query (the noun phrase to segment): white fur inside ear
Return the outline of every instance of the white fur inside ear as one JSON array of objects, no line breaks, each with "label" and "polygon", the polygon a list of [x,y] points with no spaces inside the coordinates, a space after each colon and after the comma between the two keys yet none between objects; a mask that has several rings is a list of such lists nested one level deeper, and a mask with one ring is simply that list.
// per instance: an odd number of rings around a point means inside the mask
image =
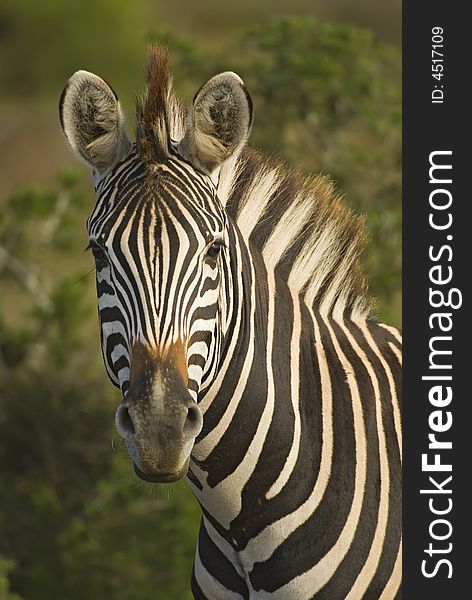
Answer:
[{"label": "white fur inside ear", "polygon": [[193,106],[188,114],[186,132],[179,149],[185,157],[197,167],[211,174],[226,160],[241,150],[247,140],[252,122],[252,102],[241,78],[233,72],[224,72],[210,79],[197,93],[194,99]]},{"label": "white fur inside ear", "polygon": [[123,114],[116,94],[106,82],[95,74],[80,69],[71,77],[61,96],[60,103],[60,114],[61,124],[65,135],[71,147],[77,155],[95,170],[103,174],[111,168],[129,152],[130,142],[126,132]]}]

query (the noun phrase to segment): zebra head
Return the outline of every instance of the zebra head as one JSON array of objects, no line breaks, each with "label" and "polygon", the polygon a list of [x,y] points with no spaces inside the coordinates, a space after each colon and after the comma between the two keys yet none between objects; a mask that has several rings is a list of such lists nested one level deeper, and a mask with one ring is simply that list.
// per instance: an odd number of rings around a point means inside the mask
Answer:
[{"label": "zebra head", "polygon": [[209,80],[196,94],[191,109],[184,113],[172,92],[167,53],[162,47],[151,47],[149,57],[146,94],[137,106],[137,142],[131,143],[126,132],[123,115],[116,94],[102,78],[85,71],[76,72],[65,87],[60,100],[61,126],[74,152],[93,169],[97,203],[87,222],[90,248],[95,260],[98,303],[103,358],[109,378],[124,394],[116,415],[116,428],[124,439],[138,476],[149,481],[164,482],[176,480],[186,474],[194,441],[202,429],[203,419],[197,400],[215,376],[222,348],[231,278],[227,217],[216,193],[215,183],[223,163],[237,156],[248,136],[252,118],[251,100],[240,78],[232,72],[221,73]]}]

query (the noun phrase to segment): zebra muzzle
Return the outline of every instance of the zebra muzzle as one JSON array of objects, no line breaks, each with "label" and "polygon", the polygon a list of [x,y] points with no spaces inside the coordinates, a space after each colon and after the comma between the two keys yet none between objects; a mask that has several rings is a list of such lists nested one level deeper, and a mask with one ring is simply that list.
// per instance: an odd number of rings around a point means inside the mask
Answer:
[{"label": "zebra muzzle", "polygon": [[[144,480],[155,482],[168,482],[178,480],[186,474],[195,439],[202,429],[203,421],[202,413],[188,391],[180,363],[177,367],[172,355],[163,360],[152,356],[148,356],[141,364],[139,369],[132,366],[130,388],[126,397],[117,409],[115,421],[118,432],[124,439],[137,475]],[[138,352],[142,354],[144,350],[141,344]]]}]

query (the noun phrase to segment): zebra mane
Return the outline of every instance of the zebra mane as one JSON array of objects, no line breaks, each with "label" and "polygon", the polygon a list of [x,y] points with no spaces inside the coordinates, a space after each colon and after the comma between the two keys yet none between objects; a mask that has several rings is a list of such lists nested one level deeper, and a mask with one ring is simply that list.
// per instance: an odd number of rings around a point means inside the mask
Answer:
[{"label": "zebra mane", "polygon": [[[358,320],[367,319],[371,310],[371,302],[367,294],[367,283],[360,267],[360,256],[365,246],[366,234],[364,219],[350,210],[327,177],[320,175],[308,177],[288,168],[281,160],[265,157],[251,147],[247,147],[227,161],[221,166],[217,188],[219,199],[236,222],[246,241],[261,251],[267,268],[284,278],[293,292],[303,295],[307,304],[318,309],[321,313]],[[185,110],[173,92],[168,50],[165,46],[150,46],[147,79],[147,94],[137,105],[137,135],[138,147],[144,160],[151,163],[162,160],[171,155],[171,144],[181,140],[185,133]]]},{"label": "zebra mane", "polygon": [[262,252],[266,266],[287,281],[292,291],[303,295],[308,306],[316,307],[322,314],[330,314],[338,318],[349,316],[352,320],[364,320],[370,315],[371,301],[367,294],[367,283],[360,266],[360,256],[366,244],[366,231],[364,218],[354,214],[336,191],[331,180],[323,175],[309,177],[289,168],[280,160],[263,156],[248,146],[238,158],[222,167],[218,189],[218,196],[225,206],[228,213],[235,219],[244,238]]}]

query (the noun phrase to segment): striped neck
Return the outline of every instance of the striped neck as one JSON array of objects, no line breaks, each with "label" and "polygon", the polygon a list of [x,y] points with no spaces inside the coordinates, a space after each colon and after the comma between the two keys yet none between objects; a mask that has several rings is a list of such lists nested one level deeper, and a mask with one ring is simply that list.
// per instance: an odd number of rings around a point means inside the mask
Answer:
[{"label": "striped neck", "polygon": [[[258,498],[261,502],[273,499],[273,505],[279,511],[280,492],[288,487],[295,496],[304,496],[320,462],[321,439],[300,439],[300,412],[307,413],[306,407],[301,405],[300,398],[309,398],[312,426],[305,430],[321,431],[320,379],[314,352],[316,335],[312,316],[298,295],[290,292],[287,283],[266,269],[261,253],[246,246],[236,227],[231,227],[231,241],[232,307],[217,376],[202,398],[199,404],[204,416],[204,426],[193,451],[189,481],[206,515],[225,537],[231,532],[231,543],[243,548],[248,538],[243,528],[230,526],[244,513],[244,520],[255,526],[259,509],[256,502],[248,511],[247,498]],[[300,442],[304,443],[306,462],[311,475],[292,478]],[[300,383],[299,369],[303,362],[314,367]],[[302,475],[303,466],[295,472]],[[251,477],[257,470],[257,481]]]}]

